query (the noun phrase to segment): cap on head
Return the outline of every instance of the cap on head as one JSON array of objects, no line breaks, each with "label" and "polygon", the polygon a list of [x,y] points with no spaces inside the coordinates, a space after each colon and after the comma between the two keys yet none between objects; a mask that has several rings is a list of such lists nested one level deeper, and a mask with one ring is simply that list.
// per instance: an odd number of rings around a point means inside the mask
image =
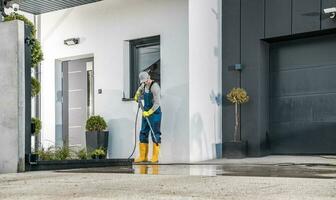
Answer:
[{"label": "cap on head", "polygon": [[141,72],[139,75],[139,79],[141,84],[145,82],[150,79],[150,75],[146,72]]}]

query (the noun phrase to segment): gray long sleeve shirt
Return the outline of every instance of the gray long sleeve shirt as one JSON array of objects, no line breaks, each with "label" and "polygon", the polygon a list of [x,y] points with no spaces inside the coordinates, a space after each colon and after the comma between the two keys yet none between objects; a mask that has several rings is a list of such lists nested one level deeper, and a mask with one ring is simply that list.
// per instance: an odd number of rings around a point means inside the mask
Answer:
[{"label": "gray long sleeve shirt", "polygon": [[[160,106],[160,101],[161,91],[160,87],[158,83],[154,82],[151,88],[151,91],[153,95],[153,107],[151,109],[155,112]],[[151,87],[144,84],[142,84],[138,89],[138,93],[139,91],[142,96],[144,92],[149,93],[149,87]]]}]

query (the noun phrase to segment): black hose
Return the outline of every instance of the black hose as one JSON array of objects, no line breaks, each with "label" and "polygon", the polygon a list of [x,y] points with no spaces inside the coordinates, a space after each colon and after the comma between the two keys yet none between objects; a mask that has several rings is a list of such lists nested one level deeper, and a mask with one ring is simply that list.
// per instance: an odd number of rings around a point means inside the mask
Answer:
[{"label": "black hose", "polygon": [[[157,146],[158,144],[158,143],[154,132],[151,124],[148,118],[149,117],[144,117],[146,120],[150,129],[151,136],[153,140],[153,141]],[[141,101],[139,101],[139,106],[143,112],[145,110],[143,105]]]},{"label": "black hose", "polygon": [[134,131],[135,129],[134,134],[134,146],[133,150],[131,154],[128,158],[129,160],[134,154],[136,149],[137,141],[136,135],[138,134],[136,134],[137,128],[137,124],[139,111],[140,109],[140,105],[139,105],[137,110],[135,122],[135,127]]}]

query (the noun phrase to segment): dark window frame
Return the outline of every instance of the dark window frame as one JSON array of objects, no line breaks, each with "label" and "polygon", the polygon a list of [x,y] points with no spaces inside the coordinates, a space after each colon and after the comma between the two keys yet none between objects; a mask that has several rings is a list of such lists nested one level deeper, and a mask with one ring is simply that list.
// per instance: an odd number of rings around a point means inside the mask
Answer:
[{"label": "dark window frame", "polygon": [[130,47],[130,83],[129,81],[130,87],[130,95],[131,99],[132,99],[138,87],[139,83],[138,72],[137,74],[138,69],[136,69],[137,64],[138,66],[137,59],[138,61],[137,57],[136,59],[137,53],[136,54],[137,48],[154,46],[159,45],[161,45],[161,39],[159,35],[157,36],[155,36],[138,39],[133,40],[129,41]]}]

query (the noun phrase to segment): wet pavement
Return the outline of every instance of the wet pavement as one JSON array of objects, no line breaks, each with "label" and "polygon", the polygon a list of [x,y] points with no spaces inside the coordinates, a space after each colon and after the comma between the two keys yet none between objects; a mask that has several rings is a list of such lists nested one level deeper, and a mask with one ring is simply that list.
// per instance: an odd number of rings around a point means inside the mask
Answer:
[{"label": "wet pavement", "polygon": [[85,173],[111,173],[134,174],[161,175],[175,175],[198,176],[245,176],[268,177],[277,177],[300,178],[309,178],[336,179],[336,165],[323,163],[278,163],[276,164],[216,164],[218,165],[210,164],[169,164],[152,165],[150,164],[140,164],[129,167],[115,167],[93,168],[85,169],[63,170],[56,171],[58,172]]},{"label": "wet pavement", "polygon": [[262,158],[228,159],[223,159],[190,164],[184,163],[152,165],[148,163],[129,167],[110,167],[52,171],[43,171],[13,174],[0,174],[0,200],[7,200],[45,199],[52,200],[66,199],[83,200],[125,199],[129,200],[138,199],[194,199],[198,200],[209,199],[251,200],[249,199],[268,200],[302,199],[336,200],[336,156],[310,156],[306,157],[300,156],[270,156]]}]

